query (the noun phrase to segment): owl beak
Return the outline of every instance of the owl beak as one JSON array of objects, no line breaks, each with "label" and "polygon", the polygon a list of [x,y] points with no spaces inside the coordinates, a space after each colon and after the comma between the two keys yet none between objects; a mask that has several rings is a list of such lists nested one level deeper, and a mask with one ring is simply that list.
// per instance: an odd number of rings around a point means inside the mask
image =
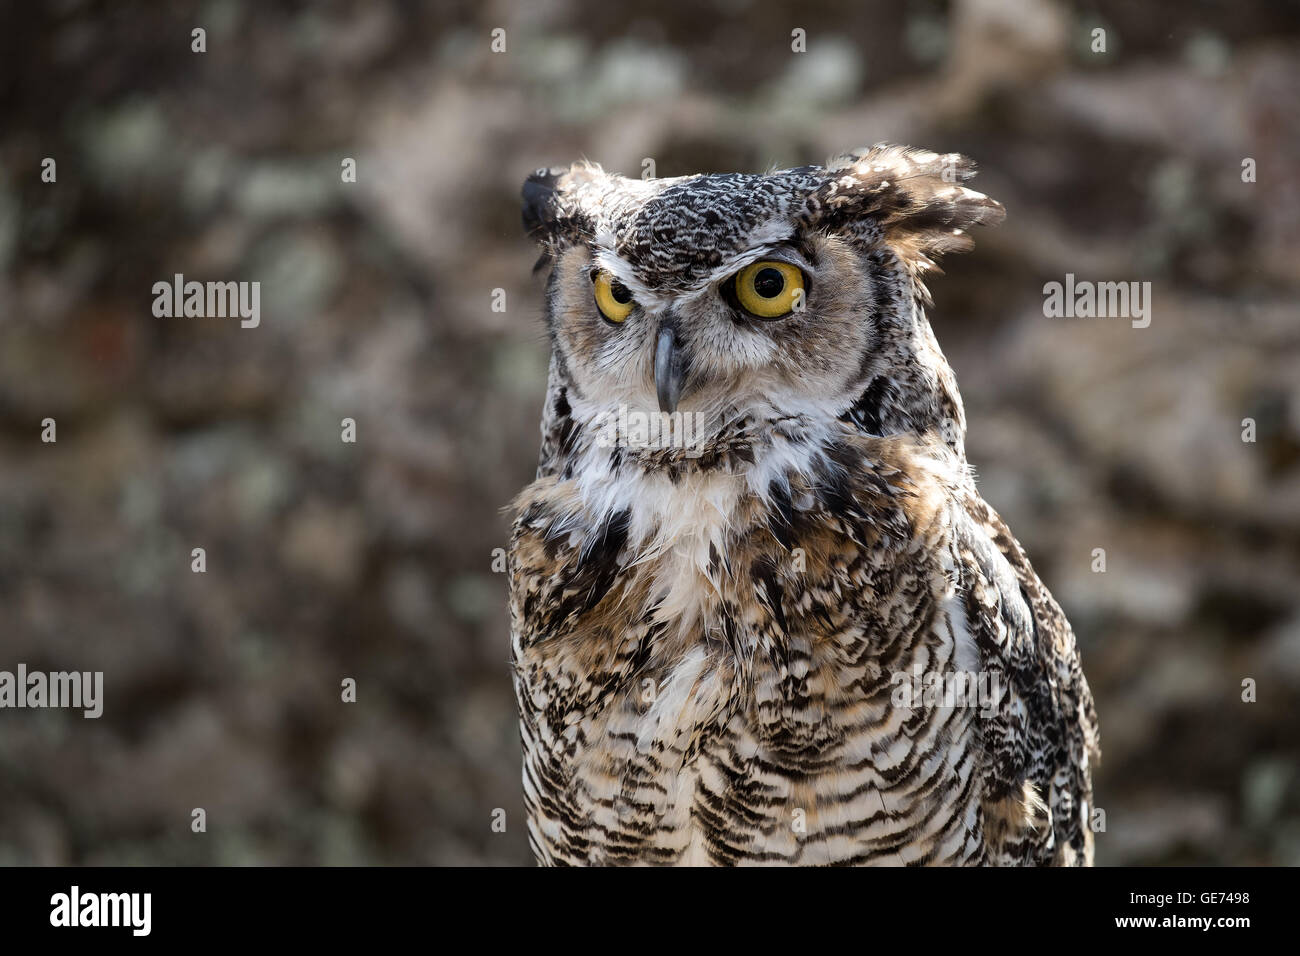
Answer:
[{"label": "owl beak", "polygon": [[659,407],[662,412],[671,413],[675,411],[681,394],[683,376],[683,357],[677,341],[675,329],[669,324],[660,326],[656,347],[654,367],[657,396]]}]

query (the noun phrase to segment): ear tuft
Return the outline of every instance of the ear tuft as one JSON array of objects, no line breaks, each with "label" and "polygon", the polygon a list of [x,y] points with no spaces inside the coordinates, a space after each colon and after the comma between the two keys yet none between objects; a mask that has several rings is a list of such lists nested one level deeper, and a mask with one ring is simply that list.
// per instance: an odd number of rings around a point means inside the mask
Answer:
[{"label": "ear tuft", "polygon": [[975,176],[974,162],[957,153],[939,154],[925,150],[893,145],[880,145],[837,157],[827,166],[825,183],[809,197],[805,219],[824,228],[854,229],[866,242],[886,244],[919,272],[932,267],[931,258],[945,253],[968,251],[974,244],[967,232],[972,226],[997,224],[1006,214],[1001,204],[961,184]]},{"label": "ear tuft", "polygon": [[527,177],[521,190],[523,227],[528,236],[550,251],[557,242],[575,239],[591,229],[588,218],[581,210],[578,194],[582,189],[605,176],[598,166],[583,162],[569,166],[540,169]]},{"label": "ear tuft", "polygon": [[555,220],[556,208],[556,186],[563,169],[540,169],[526,178],[521,191],[522,207],[522,221],[525,232],[532,238],[540,239],[550,232]]},{"label": "ear tuft", "polygon": [[533,239],[543,241],[554,232],[558,217],[557,186],[559,179],[567,170],[559,168],[537,170],[526,179],[521,191],[522,205],[522,221],[525,232]]}]

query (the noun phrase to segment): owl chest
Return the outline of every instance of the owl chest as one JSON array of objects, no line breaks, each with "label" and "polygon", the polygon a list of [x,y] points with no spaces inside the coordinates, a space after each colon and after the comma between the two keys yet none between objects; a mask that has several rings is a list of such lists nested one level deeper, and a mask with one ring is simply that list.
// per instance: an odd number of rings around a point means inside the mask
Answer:
[{"label": "owl chest", "polygon": [[[741,508],[700,494],[646,520],[634,512],[628,521],[632,532],[607,600],[575,626],[572,646],[588,646],[587,660],[616,661],[627,665],[616,675],[608,665],[598,668],[600,680],[585,680],[591,694],[573,700],[591,737],[623,736],[649,746],[680,750],[684,758],[711,747],[726,747],[740,732],[772,760],[799,763],[805,751],[824,752],[844,739],[848,728],[862,725],[863,700],[887,692],[892,675],[932,640],[933,629],[915,626],[918,617],[934,615],[934,596],[925,581],[825,530],[775,537],[768,522]],[[637,527],[652,529],[637,538]]]},{"label": "owl chest", "polygon": [[[898,674],[949,670],[964,660],[962,636],[952,626],[953,597],[941,574],[908,556],[905,542],[838,530],[822,514],[794,515],[776,530],[764,510],[727,509],[716,498],[709,509],[685,502],[672,514],[631,510],[616,532],[596,526],[572,537],[576,547],[619,537],[603,579],[572,555],[558,555],[565,572],[544,576],[552,584],[532,606],[565,609],[580,597],[586,609],[555,629],[520,602],[517,675],[527,757],[526,792],[538,844],[557,857],[601,861],[736,862],[752,849],[790,861],[837,862],[868,855],[890,860],[899,827],[924,828],[929,820],[968,816],[968,711],[901,712],[893,699]],[[906,769],[918,751],[936,754],[924,770],[943,784],[918,788]],[[714,834],[724,831],[742,849],[735,860],[715,847]],[[594,843],[586,830],[572,833],[570,820],[594,822],[605,836]],[[960,840],[935,852],[961,859],[970,849]],[[523,541],[520,554],[543,553]]]}]

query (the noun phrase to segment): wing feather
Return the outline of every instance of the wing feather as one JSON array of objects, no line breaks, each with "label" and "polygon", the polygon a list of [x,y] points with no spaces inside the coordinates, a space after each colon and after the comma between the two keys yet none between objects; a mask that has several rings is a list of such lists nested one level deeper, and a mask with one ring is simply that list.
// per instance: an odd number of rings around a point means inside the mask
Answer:
[{"label": "wing feather", "polygon": [[1060,608],[1032,568],[1024,552],[999,515],[973,492],[955,522],[953,539],[967,623],[980,651],[981,665],[997,679],[1003,692],[993,715],[982,723],[985,781],[985,821],[990,863],[1087,865],[1092,861],[1093,839],[1089,821],[1092,805],[1090,762],[1099,759],[1099,740],[1093,698],[1083,673],[1074,633]]}]

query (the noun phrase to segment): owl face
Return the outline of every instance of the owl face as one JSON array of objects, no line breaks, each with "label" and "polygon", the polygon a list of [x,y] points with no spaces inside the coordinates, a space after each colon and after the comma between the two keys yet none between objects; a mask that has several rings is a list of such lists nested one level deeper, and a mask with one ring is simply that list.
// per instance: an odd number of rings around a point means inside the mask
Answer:
[{"label": "owl face", "polygon": [[802,413],[814,407],[828,412],[852,399],[870,369],[863,366],[871,354],[873,284],[867,264],[848,242],[833,235],[790,237],[780,240],[764,239],[745,245],[686,287],[677,289],[650,276],[643,277],[610,247],[575,245],[562,251],[556,263],[551,297],[553,340],[572,376],[577,396],[594,404],[693,412],[707,422],[755,412]]},{"label": "owl face", "polygon": [[956,183],[971,173],[965,159],[888,147],[846,157],[826,167],[806,167],[763,175],[705,175],[663,180],[629,180],[587,165],[537,173],[524,184],[524,222],[553,263],[548,293],[548,318],[556,359],[568,376],[572,416],[581,423],[617,408],[689,412],[714,432],[740,420],[794,416],[833,418],[845,412],[897,356],[884,346],[895,340],[931,254],[965,246],[964,228],[999,215],[1002,207]]}]

